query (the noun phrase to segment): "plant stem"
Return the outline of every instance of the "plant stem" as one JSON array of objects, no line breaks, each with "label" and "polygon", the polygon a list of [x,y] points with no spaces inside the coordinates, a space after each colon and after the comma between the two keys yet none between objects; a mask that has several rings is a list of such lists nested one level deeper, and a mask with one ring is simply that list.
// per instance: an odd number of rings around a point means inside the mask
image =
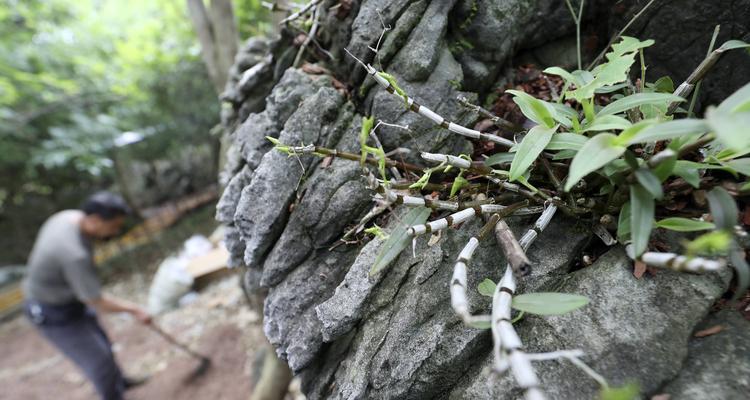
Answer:
[{"label": "plant stem", "polygon": [[[688,118],[692,117],[695,104],[702,84],[702,80],[697,83],[694,91],[692,95],[687,114]],[[706,56],[707,58],[713,50],[716,40],[720,30],[720,25],[716,25]]]},{"label": "plant stem", "polygon": [[619,38],[623,35],[628,28],[645,12],[645,10],[649,8],[655,0],[650,0],[638,13],[634,15],[632,19],[614,36],[594,60],[587,66],[587,70],[589,70],[599,62],[606,53],[607,49]]}]

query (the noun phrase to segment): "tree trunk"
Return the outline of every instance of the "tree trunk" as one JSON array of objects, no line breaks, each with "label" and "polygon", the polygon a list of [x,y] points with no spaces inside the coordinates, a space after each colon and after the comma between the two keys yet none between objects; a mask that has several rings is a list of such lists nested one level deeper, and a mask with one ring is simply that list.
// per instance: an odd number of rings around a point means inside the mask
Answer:
[{"label": "tree trunk", "polygon": [[228,78],[228,71],[232,64],[237,50],[238,36],[232,8],[231,0],[212,0],[210,6],[210,13],[206,8],[202,0],[187,0],[188,11],[195,31],[201,45],[201,53],[210,78],[217,93],[223,92]]}]

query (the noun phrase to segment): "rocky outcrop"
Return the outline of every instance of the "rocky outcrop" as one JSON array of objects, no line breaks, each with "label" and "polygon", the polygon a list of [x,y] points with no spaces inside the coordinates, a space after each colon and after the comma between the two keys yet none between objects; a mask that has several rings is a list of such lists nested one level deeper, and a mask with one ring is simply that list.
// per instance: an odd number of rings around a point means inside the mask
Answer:
[{"label": "rocky outcrop", "polygon": [[[363,115],[410,128],[381,127],[377,134],[387,152],[398,148],[455,154],[471,153],[473,144],[405,109],[403,100],[382,91],[342,49],[395,75],[404,91],[450,120],[470,125],[477,117],[456,104],[458,94],[473,98],[488,91],[509,59],[521,48],[534,48],[552,39],[566,39],[575,27],[560,1],[476,1],[371,0],[346,2],[352,7],[331,9],[332,1],[323,2],[319,43],[335,60],[318,63],[332,72],[320,75],[320,68],[287,68],[297,49],[283,46],[284,39],[266,47],[247,44],[260,52],[255,56],[238,59],[233,87],[227,88],[225,123],[235,150],[236,163],[226,170],[230,179],[217,209],[217,219],[229,225],[226,239],[234,265],[245,265],[247,287],[262,287],[269,292],[264,305],[264,330],[271,344],[302,380],[305,393],[312,398],[517,398],[514,382],[508,377],[492,377],[489,372],[491,341],[489,331],[465,327],[450,308],[448,285],[457,253],[481,224],[478,220],[447,231],[437,243],[429,245],[426,239],[417,240],[415,254],[405,250],[384,273],[371,277],[368,272],[382,241],[375,239],[363,245],[342,244],[328,249],[373,206],[358,163],[338,159],[324,162],[312,155],[291,157],[272,150],[266,136],[276,137],[287,145],[316,144],[358,153],[358,136]],[[529,252],[534,267],[532,275],[521,282],[520,291],[553,290],[587,295],[592,301],[586,308],[558,317],[525,317],[517,326],[531,353],[578,347],[586,352],[585,360],[615,385],[634,379],[645,393],[655,393],[678,375],[688,354],[689,335],[728,286],[728,275],[695,276],[666,272],[636,280],[622,248],[613,247],[589,267],[574,271],[582,249],[593,240],[585,225],[558,215]],[[564,362],[548,362],[537,367],[545,388],[553,398],[595,398],[596,384],[581,378],[580,372]],[[490,302],[473,289],[485,278],[499,280],[505,262],[499,249],[488,239],[475,254],[469,273],[469,299],[474,312],[488,311]],[[367,46],[375,46],[382,31],[380,16],[390,28],[376,56]],[[529,226],[529,219],[513,218],[509,221],[517,234]],[[404,210],[396,209],[386,221],[386,228],[395,226]],[[416,150],[404,155],[406,161],[418,162]]]}]

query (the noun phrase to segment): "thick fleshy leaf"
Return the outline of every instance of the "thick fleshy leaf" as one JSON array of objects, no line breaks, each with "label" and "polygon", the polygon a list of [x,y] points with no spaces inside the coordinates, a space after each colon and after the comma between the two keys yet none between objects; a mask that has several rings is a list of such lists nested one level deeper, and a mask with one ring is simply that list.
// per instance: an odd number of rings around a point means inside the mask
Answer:
[{"label": "thick fleshy leaf", "polygon": [[649,169],[645,168],[641,168],[635,171],[635,175],[637,180],[641,185],[644,188],[649,192],[654,199],[659,200],[663,199],[663,192],[661,182],[657,176]]},{"label": "thick fleshy leaf", "polygon": [[430,208],[421,207],[417,207],[410,210],[406,214],[399,222],[397,226],[393,229],[385,243],[381,246],[374,263],[370,270],[370,276],[375,275],[388,266],[403,250],[410,242],[411,238],[407,233],[407,229],[412,226],[422,224],[427,220],[431,212]]},{"label": "thick fleshy leaf", "polygon": [[710,108],[706,113],[706,120],[711,128],[717,136],[718,139],[731,149],[737,151],[741,151],[750,147],[750,136],[747,131],[750,126],[750,111],[744,112],[722,112],[719,110]]},{"label": "thick fleshy leaf", "polygon": [[588,140],[581,148],[576,155],[571,163],[568,177],[565,184],[565,191],[569,191],[578,181],[590,173],[600,168],[621,156],[625,151],[627,147],[616,144],[617,136],[607,133],[601,133]]},{"label": "thick fleshy leaf", "polygon": [[514,181],[524,174],[541,153],[547,145],[558,127],[557,125],[551,128],[546,128],[540,125],[537,125],[530,129],[519,145],[509,171],[509,177],[510,181]]},{"label": "thick fleshy leaf", "polygon": [[550,150],[579,150],[585,144],[588,139],[585,135],[577,134],[566,132],[561,132],[553,135],[551,139],[547,145],[545,149]]},{"label": "thick fleshy leaf", "polygon": [[559,315],[567,313],[582,307],[589,303],[589,299],[584,296],[571,294],[550,292],[541,292],[539,293],[530,293],[514,296],[512,300],[512,307],[518,310],[539,315]]},{"label": "thick fleshy leaf", "polygon": [[721,187],[716,187],[707,193],[711,215],[718,229],[725,229],[731,231],[737,222],[739,212],[735,201],[727,191]]},{"label": "thick fleshy leaf", "polygon": [[631,222],[631,238],[636,258],[640,256],[647,248],[651,232],[653,228],[654,214],[654,199],[648,191],[639,185],[635,184],[630,186]]},{"label": "thick fleshy leaf", "polygon": [[622,117],[614,115],[605,115],[600,117],[598,116],[594,119],[593,123],[585,126],[582,132],[593,131],[619,130],[623,130],[628,128],[632,126],[632,123],[628,120]]},{"label": "thick fleshy leaf", "polygon": [[601,109],[597,115],[597,117],[608,115],[617,114],[643,105],[652,104],[665,105],[677,101],[685,101],[681,97],[665,93],[637,93],[618,99]]},{"label": "thick fleshy leaf", "polygon": [[713,229],[715,229],[715,225],[713,223],[709,222],[692,219],[677,217],[673,217],[671,218],[667,218],[656,222],[656,227],[681,232],[689,232]]},{"label": "thick fleshy leaf", "polygon": [[514,95],[513,101],[518,105],[524,115],[529,119],[540,125],[550,128],[555,125],[554,114],[555,113],[554,108],[544,101],[537,99],[522,91],[514,90],[507,90],[506,92]]},{"label": "thick fleshy leaf", "polygon": [[493,297],[494,293],[496,289],[496,283],[489,279],[484,279],[477,287],[478,291],[481,295],[489,297]]}]

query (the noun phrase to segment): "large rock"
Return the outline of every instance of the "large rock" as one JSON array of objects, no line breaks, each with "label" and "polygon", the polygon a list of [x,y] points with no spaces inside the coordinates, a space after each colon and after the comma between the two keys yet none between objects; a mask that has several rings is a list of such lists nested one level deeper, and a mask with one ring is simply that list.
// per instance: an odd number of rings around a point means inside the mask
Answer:
[{"label": "large rock", "polygon": [[722,310],[703,321],[696,329],[701,330],[721,326],[724,330],[710,336],[691,338],[688,349],[689,353],[679,376],[658,392],[670,394],[672,399],[695,399],[710,400],[739,399],[746,398],[750,392],[750,323],[734,310]]},{"label": "large rock", "polygon": [[[415,257],[406,249],[384,273],[371,277],[367,273],[383,242],[376,239],[362,246],[336,243],[346,229],[356,223],[373,204],[358,163],[339,159],[322,161],[315,155],[288,156],[272,150],[265,136],[272,136],[289,145],[314,144],[357,153],[361,118],[366,115],[400,127],[382,126],[376,132],[386,151],[406,147],[413,151],[402,155],[407,162],[420,163],[418,151],[471,154],[473,144],[406,109],[403,99],[381,90],[344,48],[364,61],[393,74],[402,88],[419,103],[460,124],[472,124],[477,118],[455,102],[459,94],[477,100],[490,89],[500,70],[519,49],[535,49],[552,39],[569,42],[574,26],[564,3],[550,0],[447,0],[369,0],[323,3],[318,44],[329,52],[310,50],[310,60],[319,59],[334,77],[306,74],[316,68],[286,68],[298,48],[269,45],[270,60],[261,46],[239,58],[226,125],[239,157],[216,215],[229,226],[227,239],[233,262],[246,264],[248,286],[269,291],[264,306],[264,330],[277,352],[300,377],[308,398],[516,398],[519,394],[512,378],[489,375],[491,339],[488,331],[465,327],[451,309],[448,287],[456,255],[482,224],[477,220],[445,232],[440,242],[428,247],[426,238],[417,240]],[[620,248],[611,249],[593,265],[571,273],[584,246],[592,240],[586,225],[559,215],[528,252],[535,268],[519,285],[519,292],[554,290],[583,294],[592,299],[588,307],[565,316],[541,318],[527,317],[516,325],[530,352],[579,347],[586,352],[585,360],[614,385],[636,379],[646,393],[655,393],[678,374],[687,354],[689,334],[728,285],[726,275],[695,276],[664,272],[636,281],[631,265]],[[595,398],[597,386],[567,363],[536,363],[545,390],[554,398]],[[469,298],[473,313],[488,313],[490,300],[477,294],[475,286],[485,278],[499,280],[506,262],[491,239],[482,244],[471,263]],[[256,107],[255,96],[263,90],[262,77],[273,75],[274,84],[262,107]],[[509,221],[518,235],[533,222],[533,217]],[[397,209],[384,221],[387,230],[395,225],[404,209]],[[384,30],[380,20],[389,28],[376,55],[372,52]]]}]

